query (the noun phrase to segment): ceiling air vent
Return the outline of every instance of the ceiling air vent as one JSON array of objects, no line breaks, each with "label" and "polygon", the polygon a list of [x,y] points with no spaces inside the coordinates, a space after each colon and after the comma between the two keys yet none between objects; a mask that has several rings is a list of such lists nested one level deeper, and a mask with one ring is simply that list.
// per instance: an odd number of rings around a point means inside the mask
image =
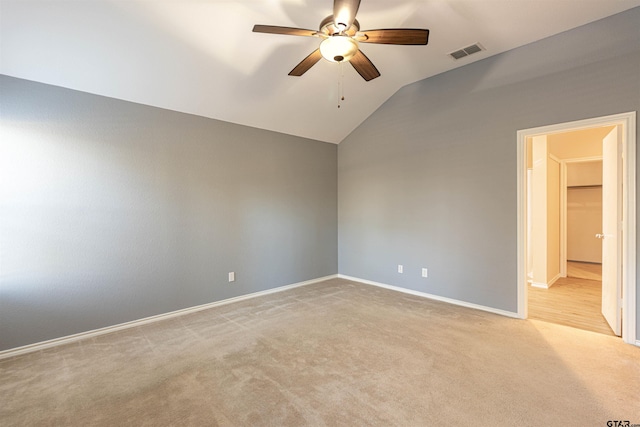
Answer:
[{"label": "ceiling air vent", "polygon": [[462,58],[484,50],[484,49],[480,43],[477,43],[450,53],[449,54],[453,59],[457,60]]}]

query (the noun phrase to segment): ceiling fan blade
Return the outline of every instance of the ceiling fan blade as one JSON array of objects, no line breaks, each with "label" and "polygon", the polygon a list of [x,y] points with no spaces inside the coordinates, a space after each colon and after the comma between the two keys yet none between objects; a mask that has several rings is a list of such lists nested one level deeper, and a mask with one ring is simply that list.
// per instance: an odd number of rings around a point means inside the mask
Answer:
[{"label": "ceiling fan blade", "polygon": [[369,81],[376,78],[380,76],[380,73],[374,65],[364,53],[360,49],[349,61],[358,73],[362,76],[365,81]]},{"label": "ceiling fan blade", "polygon": [[363,37],[355,37],[359,42],[368,43],[384,44],[403,45],[425,45],[428,43],[429,31],[428,29],[380,29],[378,30],[372,30],[362,31]]},{"label": "ceiling fan blade", "polygon": [[348,29],[352,25],[354,21],[360,4],[360,0],[334,0],[333,12],[334,22],[338,28],[344,25],[344,30]]},{"label": "ceiling fan blade", "polygon": [[306,72],[322,58],[320,51],[320,49],[316,49],[298,64],[288,75],[293,76],[302,76]]},{"label": "ceiling fan blade", "polygon": [[277,26],[263,25],[254,25],[252,32],[275,34],[287,35],[304,36],[316,36],[318,31],[305,29]]}]

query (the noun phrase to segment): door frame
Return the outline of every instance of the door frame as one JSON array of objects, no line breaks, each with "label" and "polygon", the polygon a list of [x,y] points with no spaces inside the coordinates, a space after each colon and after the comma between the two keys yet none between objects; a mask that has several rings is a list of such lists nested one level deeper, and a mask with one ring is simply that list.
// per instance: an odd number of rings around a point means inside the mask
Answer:
[{"label": "door frame", "polygon": [[536,136],[603,126],[619,125],[622,129],[622,185],[623,189],[622,212],[622,257],[617,261],[622,263],[622,338],[625,343],[640,345],[640,341],[636,341],[636,111],[624,113],[532,128],[517,131],[517,310],[518,317],[524,319],[528,317],[527,297],[528,293],[526,264],[527,250],[526,226],[527,198],[526,178],[527,170],[527,157],[526,142],[528,138]]}]

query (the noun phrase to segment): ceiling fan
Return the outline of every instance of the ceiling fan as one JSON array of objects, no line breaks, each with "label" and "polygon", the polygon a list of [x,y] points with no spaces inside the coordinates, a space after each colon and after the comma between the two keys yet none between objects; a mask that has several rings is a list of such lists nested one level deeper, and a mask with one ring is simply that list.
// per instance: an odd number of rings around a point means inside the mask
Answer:
[{"label": "ceiling fan", "polygon": [[379,71],[364,53],[358,48],[358,43],[390,44],[395,45],[427,45],[429,34],[429,29],[384,29],[360,31],[360,24],[355,18],[361,0],[334,0],[333,9],[333,14],[325,18],[321,23],[318,31],[296,28],[265,25],[255,25],[252,32],[313,37],[323,38],[319,48],[314,51],[289,72],[289,76],[301,76],[306,72],[322,58],[332,62],[350,62],[356,71],[367,81],[380,77]]}]

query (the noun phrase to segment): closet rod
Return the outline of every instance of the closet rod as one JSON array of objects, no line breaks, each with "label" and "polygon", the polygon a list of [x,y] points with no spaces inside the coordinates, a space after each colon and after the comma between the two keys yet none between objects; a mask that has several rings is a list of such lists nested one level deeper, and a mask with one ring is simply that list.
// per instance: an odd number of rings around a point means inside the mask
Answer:
[{"label": "closet rod", "polygon": [[567,188],[602,188],[602,185],[577,185],[575,186],[567,186]]}]

